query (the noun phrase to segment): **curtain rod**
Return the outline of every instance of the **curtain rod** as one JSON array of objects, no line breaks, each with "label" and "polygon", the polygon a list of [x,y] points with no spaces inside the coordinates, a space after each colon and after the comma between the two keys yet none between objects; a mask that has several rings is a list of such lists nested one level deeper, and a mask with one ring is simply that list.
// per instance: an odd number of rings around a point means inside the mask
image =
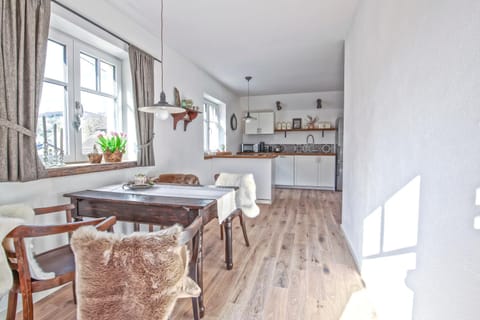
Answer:
[{"label": "curtain rod", "polygon": [[[51,0],[51,2],[52,2],[66,10],[73,14],[90,23],[96,27],[107,33],[112,36],[130,46],[130,45],[133,45],[128,41],[102,26],[95,22],[90,19],[90,18],[86,17],[67,6],[61,3],[57,0]],[[155,61],[157,61],[161,63],[161,60],[156,58],[157,57],[152,56]]]}]

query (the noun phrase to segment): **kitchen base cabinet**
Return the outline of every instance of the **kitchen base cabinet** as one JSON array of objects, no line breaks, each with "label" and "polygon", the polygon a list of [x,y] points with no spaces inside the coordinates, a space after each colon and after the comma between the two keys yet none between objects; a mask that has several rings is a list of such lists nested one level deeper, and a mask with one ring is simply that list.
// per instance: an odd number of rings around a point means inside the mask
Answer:
[{"label": "kitchen base cabinet", "polygon": [[319,167],[318,186],[323,188],[330,189],[334,189],[335,185],[335,156],[320,156],[319,163],[318,161]]},{"label": "kitchen base cabinet", "polygon": [[279,156],[274,160],[275,172],[275,185],[284,186],[294,186],[294,164],[295,156]]},{"label": "kitchen base cabinet", "polygon": [[275,161],[275,185],[282,187],[319,189],[334,190],[335,186],[335,156],[330,156],[307,155],[303,156],[279,156]]},{"label": "kitchen base cabinet", "polygon": [[320,157],[314,156],[295,156],[295,186],[309,186],[314,187],[318,186],[318,158]]}]

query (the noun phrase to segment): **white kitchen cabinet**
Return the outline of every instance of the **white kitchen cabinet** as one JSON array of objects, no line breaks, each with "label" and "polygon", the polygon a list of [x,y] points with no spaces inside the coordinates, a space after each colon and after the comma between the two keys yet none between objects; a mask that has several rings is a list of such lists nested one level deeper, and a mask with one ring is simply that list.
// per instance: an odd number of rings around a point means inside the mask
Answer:
[{"label": "white kitchen cabinet", "polygon": [[318,186],[324,188],[333,189],[335,186],[335,156],[319,156],[319,169]]},{"label": "white kitchen cabinet", "polygon": [[334,189],[335,183],[335,157],[331,156],[295,156],[294,166],[295,168],[295,186],[304,187],[314,187],[322,189]]},{"label": "white kitchen cabinet", "polygon": [[251,112],[250,115],[255,118],[251,120],[245,124],[245,134],[274,134],[274,112]]},{"label": "white kitchen cabinet", "polygon": [[290,186],[294,186],[294,173],[295,167],[294,169],[295,157],[293,156],[278,156],[275,160],[275,185]]},{"label": "white kitchen cabinet", "polygon": [[295,186],[310,186],[315,187],[318,183],[318,161],[317,156],[295,156]]}]

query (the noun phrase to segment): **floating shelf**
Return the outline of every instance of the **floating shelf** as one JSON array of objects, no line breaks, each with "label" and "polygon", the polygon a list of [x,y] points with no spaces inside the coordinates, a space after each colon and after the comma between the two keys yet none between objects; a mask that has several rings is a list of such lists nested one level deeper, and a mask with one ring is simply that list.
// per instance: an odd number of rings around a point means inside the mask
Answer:
[{"label": "floating shelf", "polygon": [[336,128],[314,128],[306,129],[303,128],[299,129],[274,129],[275,133],[280,132],[284,132],[286,138],[287,134],[287,132],[300,132],[317,131],[322,131],[322,137],[324,137],[324,132],[327,131],[336,131]]},{"label": "floating shelf", "polygon": [[183,120],[184,122],[184,130],[185,132],[187,127],[190,122],[191,122],[197,117],[199,113],[203,113],[202,112],[195,110],[185,110],[187,111],[181,113],[171,114],[173,118],[173,129],[176,130],[177,125],[179,121]]}]

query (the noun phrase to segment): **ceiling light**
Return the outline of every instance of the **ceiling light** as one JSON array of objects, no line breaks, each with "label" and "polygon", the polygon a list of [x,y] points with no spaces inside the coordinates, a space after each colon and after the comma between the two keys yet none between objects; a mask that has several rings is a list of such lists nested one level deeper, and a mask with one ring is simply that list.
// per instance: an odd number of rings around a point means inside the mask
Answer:
[{"label": "ceiling light", "polygon": [[183,108],[173,105],[169,104],[166,100],[166,96],[164,90],[164,43],[163,39],[164,35],[163,9],[163,0],[161,0],[161,21],[160,19],[161,25],[161,86],[162,88],[160,96],[160,101],[150,106],[141,107],[137,110],[144,112],[151,113],[160,113],[157,117],[165,121],[168,117],[168,114],[172,114],[186,112]]},{"label": "ceiling light", "polygon": [[250,110],[250,97],[249,86],[250,80],[253,78],[250,76],[246,76],[245,78],[247,81],[247,89],[248,87],[247,96],[247,114],[243,119],[248,123],[252,121],[252,120],[256,120],[256,118],[250,115],[249,108]]}]

